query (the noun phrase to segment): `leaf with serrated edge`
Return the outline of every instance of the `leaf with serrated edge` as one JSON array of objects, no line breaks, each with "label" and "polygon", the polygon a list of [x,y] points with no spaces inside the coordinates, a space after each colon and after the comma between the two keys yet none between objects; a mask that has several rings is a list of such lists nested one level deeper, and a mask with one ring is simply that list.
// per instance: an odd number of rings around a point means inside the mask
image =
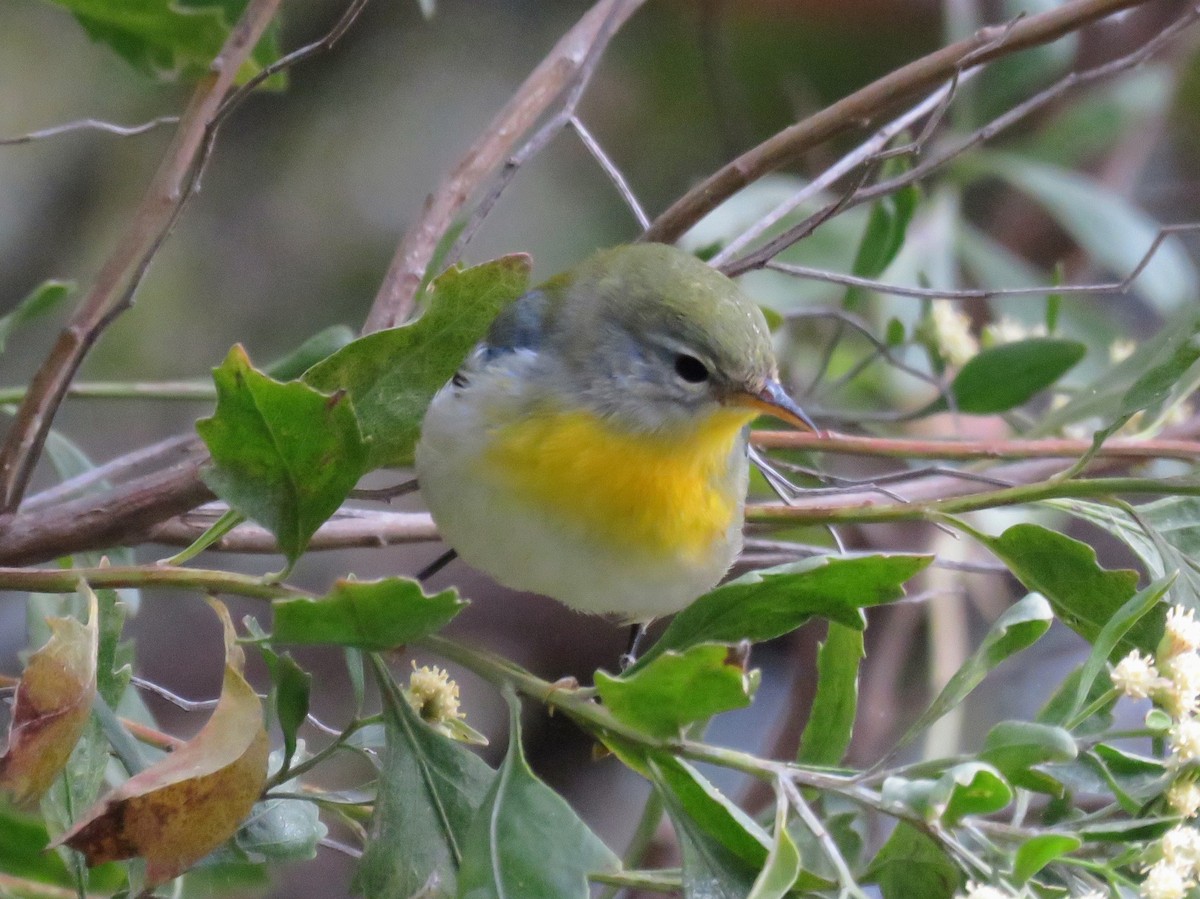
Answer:
[{"label": "leaf with serrated edge", "polygon": [[250,811],[266,783],[269,741],[263,726],[261,701],[243,675],[244,657],[226,608],[216,600],[209,601],[224,626],[225,666],[221,696],[209,720],[194,738],[159,762],[140,772],[103,798],[54,844],[68,846],[84,854],[89,865],[136,857],[146,859],[146,883],[151,887],[177,876],[230,837]]},{"label": "leaf with serrated edge", "polygon": [[677,736],[683,725],[708,718],[720,712],[749,706],[752,694],[752,680],[743,667],[743,659],[734,648],[720,644],[701,644],[680,652],[672,651],[665,652],[631,675],[613,676],[598,670],[595,675],[596,689],[604,703],[615,717],[652,735],[664,737]]},{"label": "leaf with serrated edge", "polygon": [[666,649],[679,649],[705,642],[735,643],[743,639],[759,642],[787,634],[818,614],[858,630],[866,626],[860,609],[897,600],[903,596],[902,584],[930,563],[932,556],[891,554],[842,557],[821,557],[752,572],[714,589],[677,614],[659,639],[626,674],[643,667]]},{"label": "leaf with serrated edge", "polygon": [[213,374],[218,393],[215,415],[197,422],[196,429],[211,453],[213,465],[203,473],[204,482],[234,509],[261,524],[274,534],[283,553],[294,563],[318,527],[336,511],[367,468],[368,448],[362,437],[355,411],[344,393],[325,394],[299,381],[281,383],[254,369],[241,345],[235,345]]},{"label": "leaf with serrated edge", "polygon": [[0,759],[0,793],[7,793],[18,805],[29,806],[40,798],[66,764],[89,719],[92,702],[95,697],[98,644],[98,606],[96,596],[81,582],[79,590],[89,606],[87,625],[72,618],[49,618],[48,623],[52,632],[50,640],[31,656],[16,691],[12,710],[6,751]]},{"label": "leaf with serrated edge", "polygon": [[422,418],[435,393],[450,379],[473,346],[482,339],[497,313],[527,290],[531,264],[529,256],[515,253],[465,270],[450,269],[432,282],[426,310],[415,323],[370,334],[356,340],[309,370],[302,380],[322,391],[346,390],[352,398],[365,436],[371,441],[371,467],[410,465]]},{"label": "leaf with serrated edge", "polygon": [[507,755],[466,837],[459,877],[459,897],[466,899],[585,899],[589,896],[588,873],[620,870],[620,861],[578,817],[565,800],[534,776],[523,756],[520,739],[519,703],[511,692],[505,692],[510,706],[510,740]]},{"label": "leaf with serrated edge", "polygon": [[274,627],[272,637],[276,642],[304,644],[331,644],[377,650],[393,648],[437,631],[469,604],[453,588],[430,595],[424,593],[419,583],[409,578],[394,577],[375,581],[339,580],[325,597],[315,600],[304,598],[276,600],[273,604]]},{"label": "leaf with serrated edge", "polygon": [[[1007,529],[997,538],[970,531],[1008,566],[1010,570],[1028,589],[1043,594],[1061,620],[1090,642],[1094,642],[1108,622],[1135,593],[1138,577],[1134,570],[1106,570],[1098,564],[1095,550],[1087,544],[1035,524],[1018,524]],[[1134,625],[1119,642],[1117,652],[1123,653],[1134,647],[1152,653],[1162,635],[1165,610],[1152,610]]]}]

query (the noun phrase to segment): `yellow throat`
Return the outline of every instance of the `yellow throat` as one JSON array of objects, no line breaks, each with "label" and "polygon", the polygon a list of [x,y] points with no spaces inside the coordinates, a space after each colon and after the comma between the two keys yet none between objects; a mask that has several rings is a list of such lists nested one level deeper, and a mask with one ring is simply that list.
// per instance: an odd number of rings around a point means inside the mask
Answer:
[{"label": "yellow throat", "polygon": [[750,409],[721,409],[679,433],[646,435],[622,431],[589,411],[546,412],[494,427],[480,470],[523,502],[568,526],[582,529],[594,540],[650,556],[679,556],[700,561],[740,515],[745,460],[733,456],[739,433],[758,414]]}]

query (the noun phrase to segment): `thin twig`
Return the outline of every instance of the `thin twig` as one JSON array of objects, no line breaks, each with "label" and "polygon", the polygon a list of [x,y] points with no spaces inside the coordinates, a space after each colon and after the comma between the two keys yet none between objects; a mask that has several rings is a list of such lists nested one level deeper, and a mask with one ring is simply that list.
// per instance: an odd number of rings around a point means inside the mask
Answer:
[{"label": "thin twig", "polygon": [[612,9],[601,26],[580,65],[564,97],[559,110],[507,159],[485,194],[472,211],[447,254],[443,264],[450,265],[457,262],[500,198],[522,167],[539,155],[570,123],[606,47],[617,26],[617,16],[621,10],[619,6]]},{"label": "thin twig", "polygon": [[599,0],[544,58],[449,174],[426,200],[425,206],[400,243],[364,325],[365,333],[400,324],[412,312],[418,289],[438,245],[465,204],[504,159],[509,156],[525,134],[575,80],[579,72],[601,41],[612,35],[641,4],[641,0]]},{"label": "thin twig", "polygon": [[917,121],[937,111],[952,94],[956,81],[940,87],[919,103],[878,130],[868,139],[827,168],[819,175],[759,219],[731,241],[709,261],[711,265],[732,276],[727,267],[736,254],[806,202],[821,194],[844,176],[869,160],[878,158],[892,140]]},{"label": "thin twig", "polygon": [[864,122],[870,122],[896,104],[953,76],[971,66],[979,65],[1023,49],[1045,44],[1119,11],[1145,4],[1150,0],[1074,0],[1040,14],[1029,16],[1009,27],[984,28],[972,36],[927,55],[883,77],[776,135],[724,166],[687,193],[658,218],[642,237],[649,241],[674,242],[697,221],[735,193],[770,172],[799,161],[808,150]]},{"label": "thin twig", "polygon": [[[1200,17],[1200,7],[1193,7],[1136,50],[1119,58],[1083,71],[1071,73],[940,152],[928,156],[919,163],[901,174],[873,185],[857,189],[852,197],[843,196],[744,256],[726,265],[723,270],[732,277],[750,270],[767,266],[798,274],[800,268],[772,262],[775,256],[810,234],[833,214],[890,194],[905,186],[918,182],[968,150],[983,143],[1057,99],[1070,90],[1136,67],[1152,56]],[[884,290],[899,295],[971,299],[990,296],[1041,295],[1050,292],[1081,292],[1093,290],[1091,286],[1080,286],[1061,291],[1057,288],[1021,288],[998,291],[961,291],[917,293],[910,291]],[[1131,274],[1121,281],[1099,286],[1102,291],[1125,291],[1153,256],[1164,237],[1161,231],[1143,259]],[[841,283],[871,287],[870,282],[863,279],[858,284],[843,276]],[[1196,226],[1172,226],[1192,230]]]},{"label": "thin twig", "polygon": [[649,227],[650,221],[642,206],[638,201],[621,171],[604,151],[596,139],[577,116],[571,115],[569,123],[585,147],[590,153],[609,179],[643,230]]},{"label": "thin twig", "polygon": [[194,168],[211,123],[242,66],[277,13],[281,0],[251,0],[212,64],[211,70],[199,83],[164,158],[120,243],[106,260],[92,286],[70,318],[36,375],[0,450],[0,511],[10,512],[18,506],[34,470],[57,409],[83,359],[103,330],[131,304],[132,298],[156,250],[169,233],[191,193]]},{"label": "thin twig", "polygon": [[[961,440],[867,437],[824,431],[819,435],[805,432],[760,430],[751,433],[752,444],[763,448],[819,451],[839,454],[899,458],[931,458],[953,460],[1000,459],[1075,458],[1091,448],[1091,440],[1065,438]],[[1100,452],[1100,457],[1131,459],[1167,458],[1194,461],[1200,457],[1200,441],[1168,438],[1144,439],[1123,438],[1107,440]]]},{"label": "thin twig", "polygon": [[167,124],[176,124],[179,120],[178,115],[161,116],[137,125],[125,126],[91,118],[73,121],[9,138],[0,138],[0,146],[15,146],[79,131],[97,131],[123,137],[136,136],[150,131]]}]

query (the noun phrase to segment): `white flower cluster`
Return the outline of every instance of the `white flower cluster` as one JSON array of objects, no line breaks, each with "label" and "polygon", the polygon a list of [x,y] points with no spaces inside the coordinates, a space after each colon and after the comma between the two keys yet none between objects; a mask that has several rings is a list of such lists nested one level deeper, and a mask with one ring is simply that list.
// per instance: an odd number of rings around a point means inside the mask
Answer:
[{"label": "white flower cluster", "polygon": [[[1013,899],[1014,894],[994,886],[979,884],[968,882],[966,894],[957,894],[956,899]],[[1072,894],[1072,899],[1107,899],[1106,895],[1098,890],[1091,890],[1082,894]],[[1028,895],[1022,891],[1021,896]]]},{"label": "white flower cluster", "polygon": [[409,704],[423,720],[448,736],[452,735],[451,725],[464,717],[460,710],[459,687],[442,668],[423,666],[418,668],[414,660],[409,685],[403,692]]},{"label": "white flower cluster", "polygon": [[[1191,609],[1175,606],[1167,613],[1164,635],[1153,658],[1133,650],[1112,668],[1111,677],[1114,687],[1127,696],[1137,699],[1151,699],[1172,717],[1173,721],[1167,735],[1171,753],[1170,762],[1178,774],[1164,796],[1170,809],[1185,819],[1195,818],[1200,812],[1200,787],[1189,768],[1200,759],[1200,625]],[[1144,899],[1184,899],[1200,877],[1200,830],[1190,824],[1182,824],[1165,833],[1159,844],[1160,859],[1148,868],[1140,890]]]},{"label": "white flower cluster", "polygon": [[993,346],[1021,341],[1027,339],[1047,336],[1047,329],[1045,324],[1040,323],[1031,327],[1006,316],[1002,317],[986,326],[983,332],[983,343],[987,346]]},{"label": "white flower cluster", "polygon": [[949,364],[960,367],[979,352],[979,344],[971,332],[971,319],[949,300],[935,300],[931,303],[929,320],[933,339],[939,351]]}]

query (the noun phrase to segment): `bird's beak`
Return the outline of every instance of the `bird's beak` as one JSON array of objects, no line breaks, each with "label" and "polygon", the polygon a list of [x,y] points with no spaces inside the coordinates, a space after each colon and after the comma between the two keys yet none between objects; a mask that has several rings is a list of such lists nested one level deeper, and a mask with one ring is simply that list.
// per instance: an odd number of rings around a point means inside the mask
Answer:
[{"label": "bird's beak", "polygon": [[735,394],[733,400],[736,404],[755,409],[797,427],[819,433],[817,426],[788,394],[778,381],[771,379],[757,392],[746,391]]}]

